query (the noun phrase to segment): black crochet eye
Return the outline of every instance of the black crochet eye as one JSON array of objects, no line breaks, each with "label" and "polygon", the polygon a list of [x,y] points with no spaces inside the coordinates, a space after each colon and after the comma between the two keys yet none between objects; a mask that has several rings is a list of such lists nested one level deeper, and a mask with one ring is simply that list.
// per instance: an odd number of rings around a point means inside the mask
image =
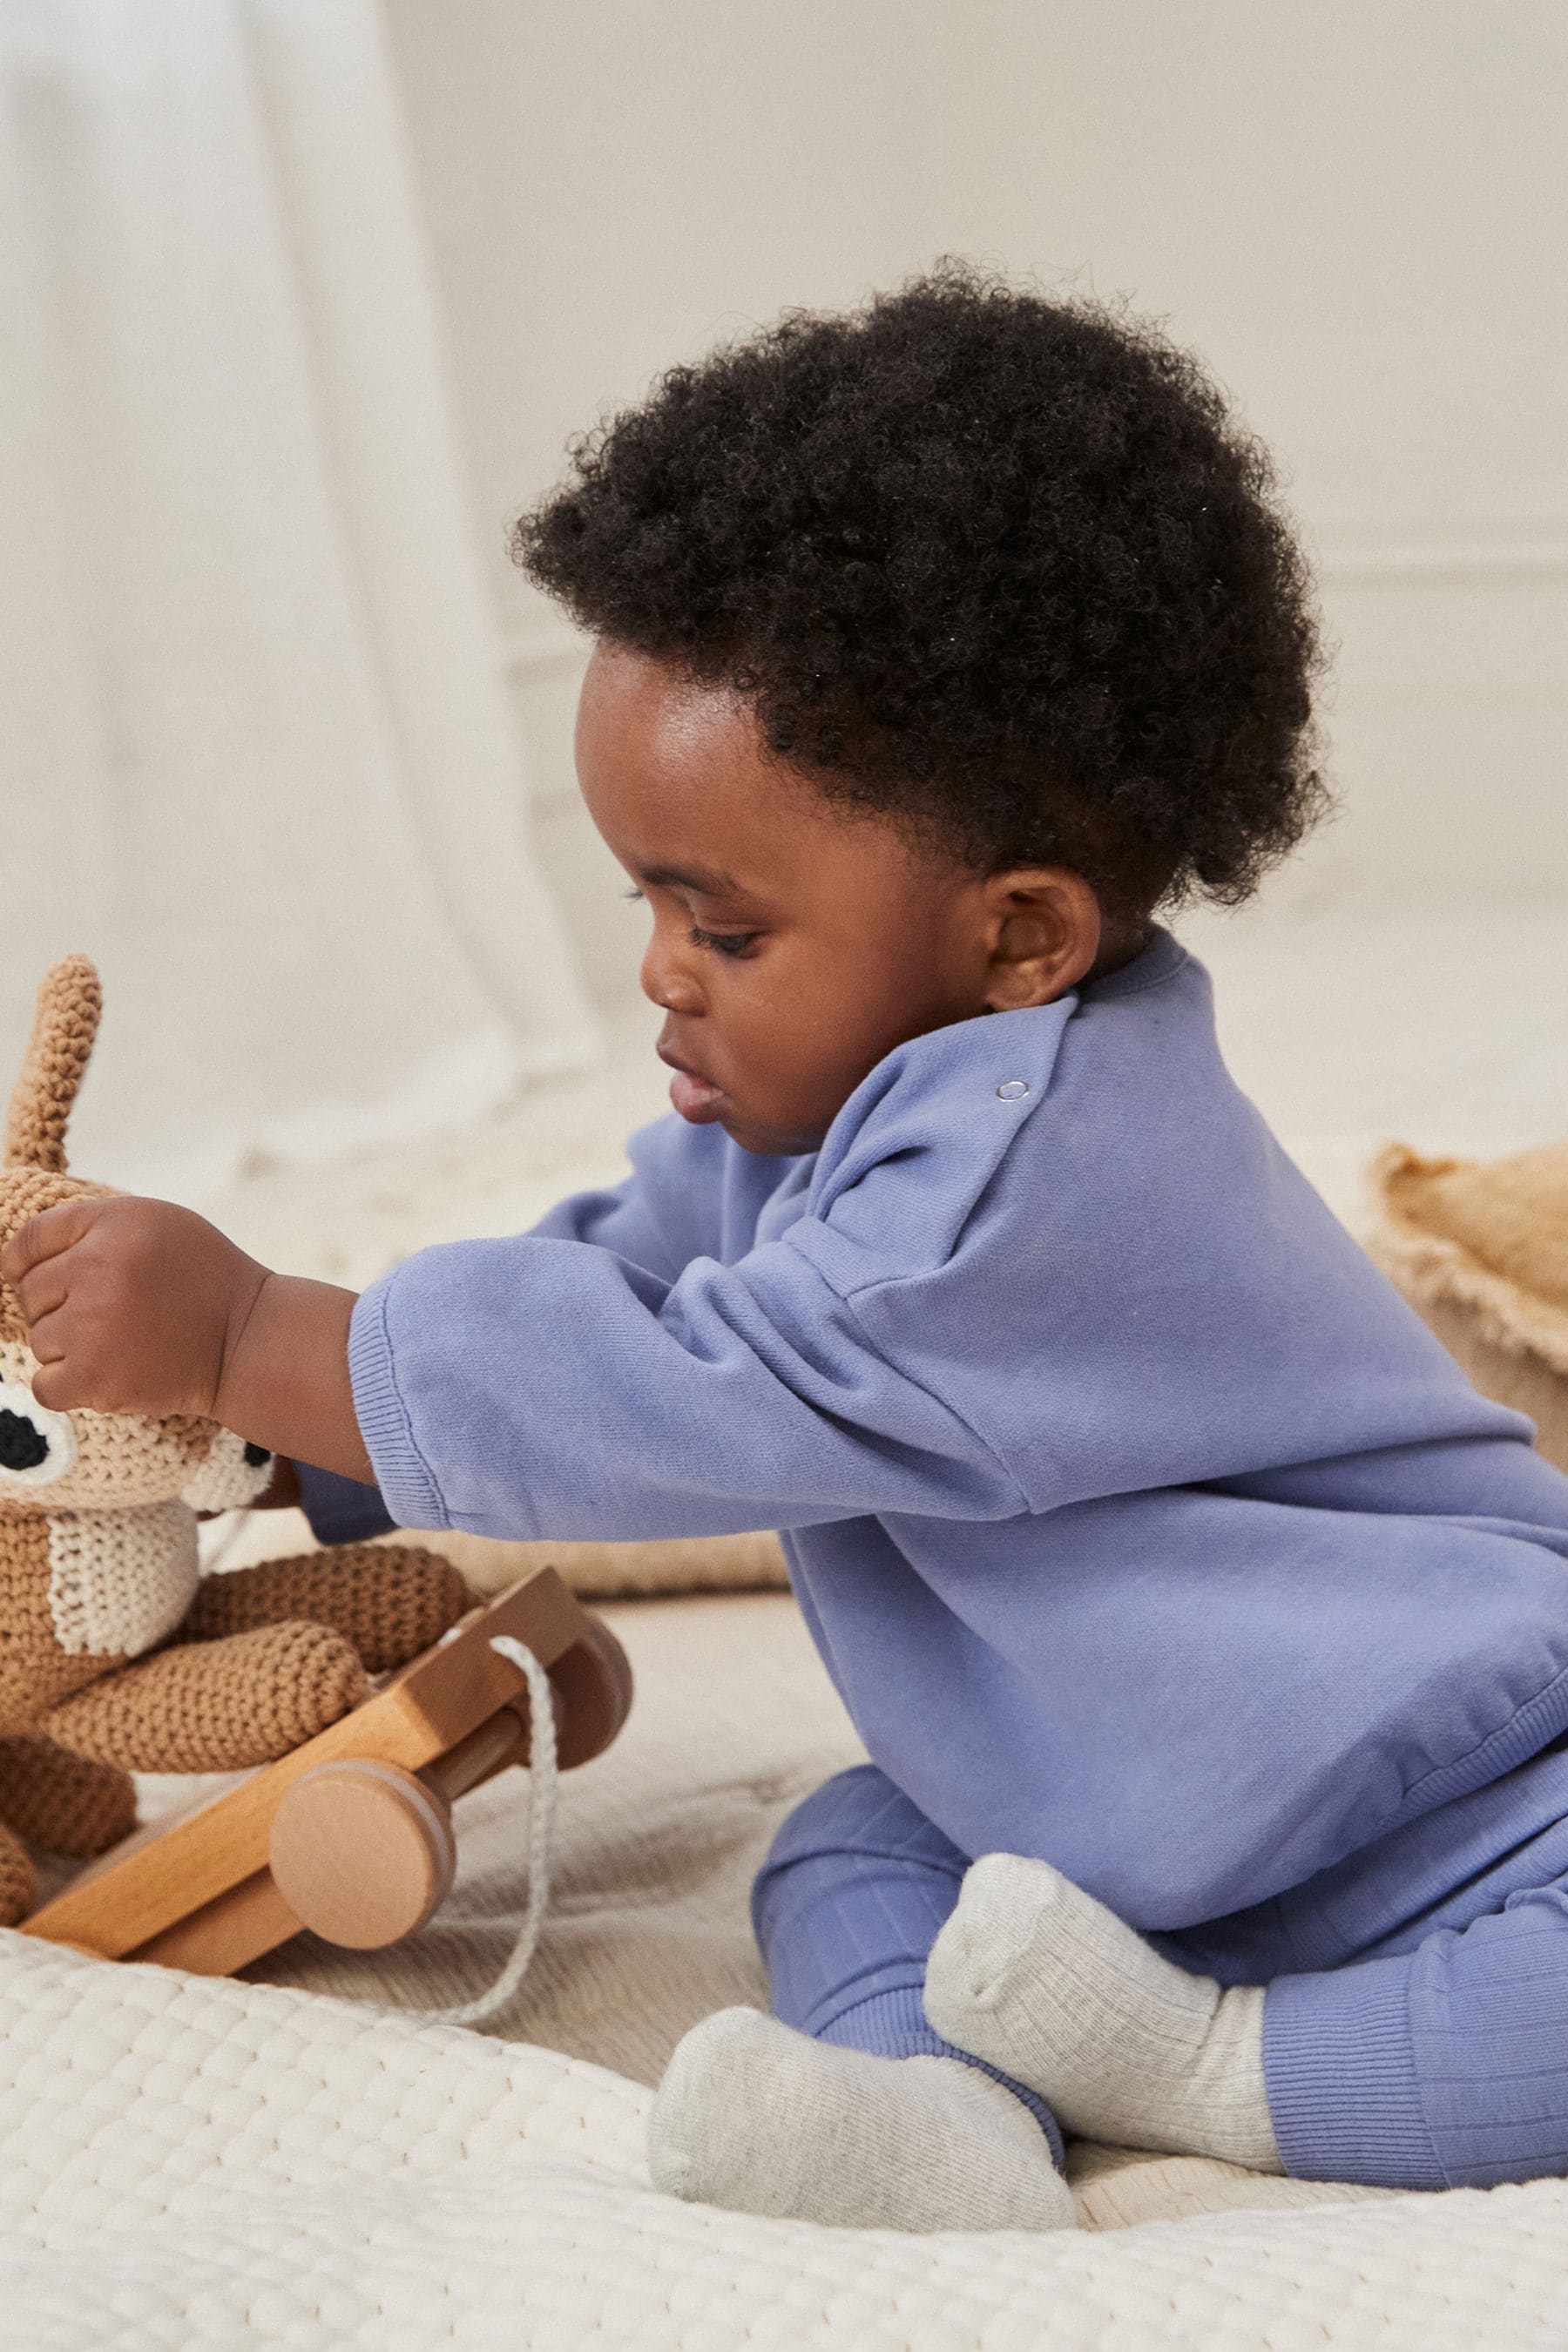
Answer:
[{"label": "black crochet eye", "polygon": [[49,1452],[49,1440],[30,1418],[7,1409],[0,1409],[0,1468],[14,1471],[24,1471],[36,1468],[47,1459]]},{"label": "black crochet eye", "polygon": [[272,1457],[269,1451],[252,1442],[247,1442],[244,1447],[244,1460],[247,1465],[253,1468],[259,1468],[268,1463]]}]

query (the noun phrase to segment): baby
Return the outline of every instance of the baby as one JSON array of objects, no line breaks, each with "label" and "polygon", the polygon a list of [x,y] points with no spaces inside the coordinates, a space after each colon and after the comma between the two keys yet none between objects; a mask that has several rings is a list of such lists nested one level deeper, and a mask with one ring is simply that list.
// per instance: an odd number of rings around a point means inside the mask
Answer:
[{"label": "baby", "polygon": [[687,370],[577,450],[574,478],[519,527],[520,561],[595,637],[577,730],[586,804],[653,919],[642,982],[660,1007],[675,1114],[634,1139],[626,1182],[566,1201],[525,1236],[428,1249],[361,1296],[263,1269],[194,1213],[125,1197],[70,1202],[34,1219],[6,1250],[50,1406],[205,1414],[294,1460],[322,1532],[394,1522],[509,1537],[646,1538],[779,1527],[806,1622],[872,1760],[830,1781],[785,1822],[754,1893],[774,2012],[710,2017],[676,2052],[654,2116],[654,2179],[678,2196],[834,2224],[1042,2229],[1071,2222],[1058,2128],[1298,2175],[1426,2189],[1568,2170],[1568,1483],[1531,1450],[1529,1424],[1481,1398],[1312,1193],[1224,1069],[1205,973],[1152,915],[1197,895],[1236,903],[1315,816],[1310,597],[1264,459],[1195,363],[1144,325],[948,268],[850,317],[799,317]]}]

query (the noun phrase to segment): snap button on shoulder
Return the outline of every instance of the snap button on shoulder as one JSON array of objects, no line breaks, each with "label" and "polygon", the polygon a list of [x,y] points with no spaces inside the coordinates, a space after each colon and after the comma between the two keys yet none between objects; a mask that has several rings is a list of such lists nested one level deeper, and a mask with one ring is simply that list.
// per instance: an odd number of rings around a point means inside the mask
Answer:
[{"label": "snap button on shoulder", "polygon": [[1010,1101],[1027,1097],[1030,1092],[1027,1083],[1020,1078],[1014,1078],[1003,1082],[996,1087],[995,1093],[998,1098]]}]

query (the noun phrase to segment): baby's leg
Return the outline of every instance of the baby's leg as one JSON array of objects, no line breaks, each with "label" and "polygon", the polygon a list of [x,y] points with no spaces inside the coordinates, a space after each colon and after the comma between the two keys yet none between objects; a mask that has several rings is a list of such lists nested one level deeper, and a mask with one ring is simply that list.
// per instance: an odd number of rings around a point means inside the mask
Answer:
[{"label": "baby's leg", "polygon": [[1513,1893],[1502,1909],[1430,1935],[1412,1950],[1275,1980],[1263,1993],[1186,1975],[1046,1864],[995,1855],[975,1864],[928,1970],[927,2009],[943,2031],[1017,2074],[1051,2102],[1069,2127],[1179,2151],[1222,2156],[1303,2178],[1433,2190],[1568,2173],[1568,1881]]},{"label": "baby's leg", "polygon": [[1427,1937],[1415,1950],[1327,1972],[1279,1979],[1269,1988],[1263,2051],[1270,2103],[1286,2169],[1300,2178],[1363,2180],[1405,2188],[1480,2187],[1568,2174],[1568,1881],[1512,1893],[1501,1910]]},{"label": "baby's leg", "polygon": [[832,1780],[789,1817],[757,1882],[752,1914],[773,1980],[773,2020],[750,2011],[724,2011],[689,2032],[673,2057],[655,2109],[649,2153],[656,2186],[689,2200],[842,2226],[1039,2230],[1072,2224],[1072,2200],[1058,2169],[1061,2143],[1049,2112],[1015,2082],[945,2043],[925,2020],[921,1991],[926,1952],[958,1894],[964,1859],[877,1769],[865,1766]]},{"label": "baby's leg", "polygon": [[974,1864],[931,1955],[926,1987],[927,2014],[950,2039],[1010,2070],[1048,2100],[1067,2129],[1116,2144],[1214,2157],[1268,2172],[1282,2169],[1265,2088],[1263,1989],[1219,1986],[1165,1959],[1111,1912],[1043,1862],[997,1853]]}]

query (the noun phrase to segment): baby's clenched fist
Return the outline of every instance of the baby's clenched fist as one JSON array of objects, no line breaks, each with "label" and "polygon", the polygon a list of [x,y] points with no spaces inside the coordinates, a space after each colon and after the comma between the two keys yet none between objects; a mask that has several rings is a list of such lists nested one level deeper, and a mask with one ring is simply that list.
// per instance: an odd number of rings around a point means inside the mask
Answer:
[{"label": "baby's clenched fist", "polygon": [[39,1404],[57,1411],[78,1407],[159,1417],[184,1412],[219,1417],[225,1371],[260,1295],[272,1276],[206,1221],[191,1211],[155,1200],[116,1195],[74,1200],[43,1211],[21,1226],[0,1255],[0,1272],[17,1296],[40,1369],[31,1383]]}]

